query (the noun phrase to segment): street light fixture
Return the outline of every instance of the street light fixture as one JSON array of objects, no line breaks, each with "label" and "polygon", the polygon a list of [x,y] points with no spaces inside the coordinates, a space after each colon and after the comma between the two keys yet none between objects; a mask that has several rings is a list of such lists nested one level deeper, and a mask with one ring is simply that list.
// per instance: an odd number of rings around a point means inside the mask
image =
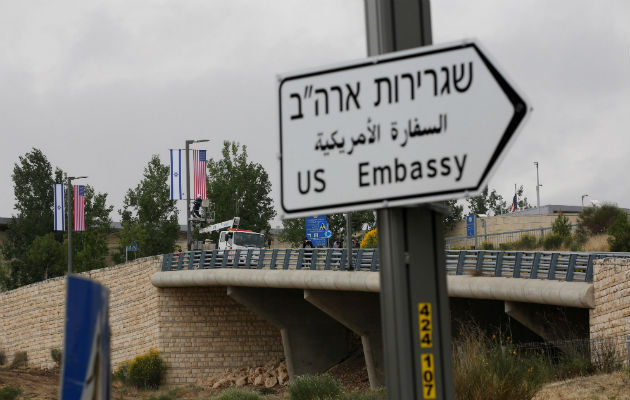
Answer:
[{"label": "street light fixture", "polygon": [[190,189],[189,166],[189,148],[191,144],[195,143],[210,142],[206,139],[202,139],[200,140],[185,140],[186,166],[186,183],[187,187],[186,194],[187,221],[187,250],[190,251],[192,243],[191,216],[190,205]]},{"label": "street light fixture", "polygon": [[72,274],[72,241],[73,219],[73,196],[74,192],[72,186],[72,181],[80,179],[88,178],[87,176],[67,177],[67,192],[66,197],[68,202],[67,207],[68,213],[67,211],[68,241],[68,275]]},{"label": "street light fixture", "polygon": [[583,206],[584,208],[584,198],[590,196],[587,194],[583,194],[581,197],[582,208]]}]

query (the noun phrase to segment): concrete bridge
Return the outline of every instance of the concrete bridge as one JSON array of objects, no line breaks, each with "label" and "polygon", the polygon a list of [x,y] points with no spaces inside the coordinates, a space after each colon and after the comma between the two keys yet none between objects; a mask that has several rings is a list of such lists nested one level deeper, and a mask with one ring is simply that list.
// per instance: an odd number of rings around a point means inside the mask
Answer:
[{"label": "concrete bridge", "polygon": [[[269,249],[244,252],[214,251],[167,254],[80,274],[104,283],[110,290],[110,313],[112,361],[113,368],[155,346],[168,364],[166,383],[172,385],[197,383],[228,368],[263,365],[270,360],[285,358],[291,376],[324,371],[347,356],[359,336],[371,384],[375,386],[383,383],[383,360],[380,322],[378,254],[368,249],[354,250],[350,264],[345,249],[320,249],[310,252],[300,249]],[[508,328],[513,336],[531,341],[619,336],[630,334],[630,259],[627,254],[615,254],[616,258],[605,258],[611,254],[576,253],[447,251],[446,263],[453,335],[473,320],[485,328]],[[65,279],[61,277],[0,293],[0,348],[10,359],[16,351],[27,351],[30,366],[51,367],[50,349],[62,347],[65,298]]]},{"label": "concrete bridge", "polygon": [[[272,250],[203,251],[164,255],[162,270],[152,275],[151,282],[161,288],[208,286],[226,287],[228,296],[279,328],[281,332],[284,352],[290,376],[322,372],[347,356],[348,352],[345,327],[360,336],[371,386],[384,385],[384,373],[379,296],[379,269],[377,249],[356,249],[349,258],[345,249],[274,249]],[[607,254],[583,253],[480,251],[447,251],[447,284],[449,297],[502,302],[505,313],[545,340],[561,339],[558,332],[566,332],[574,320],[582,321],[583,329],[588,326],[588,310],[595,307],[593,288],[593,262]]]}]

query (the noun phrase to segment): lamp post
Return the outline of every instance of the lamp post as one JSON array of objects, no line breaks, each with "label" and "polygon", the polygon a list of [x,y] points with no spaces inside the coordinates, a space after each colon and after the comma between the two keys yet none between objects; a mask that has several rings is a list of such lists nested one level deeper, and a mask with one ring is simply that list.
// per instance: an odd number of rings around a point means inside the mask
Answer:
[{"label": "lamp post", "polygon": [[590,196],[587,194],[583,194],[581,197],[581,202],[583,208],[584,206],[584,198]]},{"label": "lamp post", "polygon": [[538,214],[542,213],[541,212],[540,207],[540,190],[539,190],[542,185],[540,184],[539,183],[539,174],[538,163],[536,160],[534,163],[535,167],[536,165],[537,179],[536,189],[537,197],[537,206]]},{"label": "lamp post", "polygon": [[186,166],[186,188],[187,186],[186,195],[187,221],[187,250],[190,251],[192,243],[191,216],[190,205],[190,188],[189,165],[189,150],[190,144],[197,143],[207,142],[210,140],[204,139],[200,140],[185,140]]},{"label": "lamp post", "polygon": [[87,178],[87,176],[83,176],[73,177],[66,176],[67,182],[67,191],[66,195],[67,201],[67,213],[68,239],[68,275],[72,274],[72,241],[73,219],[73,193],[72,182],[73,180]]}]

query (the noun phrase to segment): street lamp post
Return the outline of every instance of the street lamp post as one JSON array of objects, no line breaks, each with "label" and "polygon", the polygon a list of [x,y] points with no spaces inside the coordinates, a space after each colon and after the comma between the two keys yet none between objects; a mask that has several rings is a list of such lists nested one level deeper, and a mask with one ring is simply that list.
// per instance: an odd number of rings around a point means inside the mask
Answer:
[{"label": "street lamp post", "polygon": [[581,202],[583,208],[584,206],[584,198],[590,196],[587,194],[583,194],[581,197]]},{"label": "street lamp post", "polygon": [[203,139],[201,140],[186,140],[185,143],[186,167],[186,188],[187,186],[186,195],[187,221],[187,250],[190,251],[191,250],[192,242],[191,216],[190,205],[190,187],[189,164],[189,150],[190,144],[197,143],[207,142],[210,140]]},{"label": "street lamp post", "polygon": [[536,165],[537,177],[536,191],[537,195],[537,206],[538,214],[542,213],[541,212],[540,207],[540,187],[543,185],[539,184],[539,176],[538,163],[536,160],[534,163],[535,167]]},{"label": "street lamp post", "polygon": [[73,180],[87,178],[87,176],[72,177],[66,176],[67,182],[67,191],[66,195],[67,201],[67,213],[68,239],[68,275],[72,274],[72,241],[73,219],[73,193],[72,182]]}]

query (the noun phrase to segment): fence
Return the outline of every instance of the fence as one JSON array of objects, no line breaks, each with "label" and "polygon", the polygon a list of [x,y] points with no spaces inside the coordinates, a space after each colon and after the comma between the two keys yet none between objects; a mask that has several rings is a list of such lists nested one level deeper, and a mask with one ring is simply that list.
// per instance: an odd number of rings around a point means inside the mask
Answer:
[{"label": "fence", "polygon": [[[446,249],[457,248],[461,249],[468,248],[477,248],[484,243],[490,244],[495,248],[499,248],[500,244],[505,243],[514,242],[520,239],[522,235],[526,234],[534,237],[538,239],[543,238],[547,235],[552,233],[552,227],[548,227],[544,228],[537,228],[504,232],[478,235],[472,237],[462,236],[445,237],[445,245]],[[572,225],[572,229],[577,225]]]},{"label": "fence", "polygon": [[[194,251],[164,255],[162,271],[226,268],[253,269],[273,269],[292,270],[299,269],[322,270],[348,270],[379,271],[378,249],[354,249],[349,261],[346,249],[259,249]],[[446,250],[446,267],[447,273],[459,275],[494,276],[534,279],[541,279],[591,282],[593,278],[593,260],[613,255],[617,257],[630,257],[629,253],[540,252],[522,251]]]}]

